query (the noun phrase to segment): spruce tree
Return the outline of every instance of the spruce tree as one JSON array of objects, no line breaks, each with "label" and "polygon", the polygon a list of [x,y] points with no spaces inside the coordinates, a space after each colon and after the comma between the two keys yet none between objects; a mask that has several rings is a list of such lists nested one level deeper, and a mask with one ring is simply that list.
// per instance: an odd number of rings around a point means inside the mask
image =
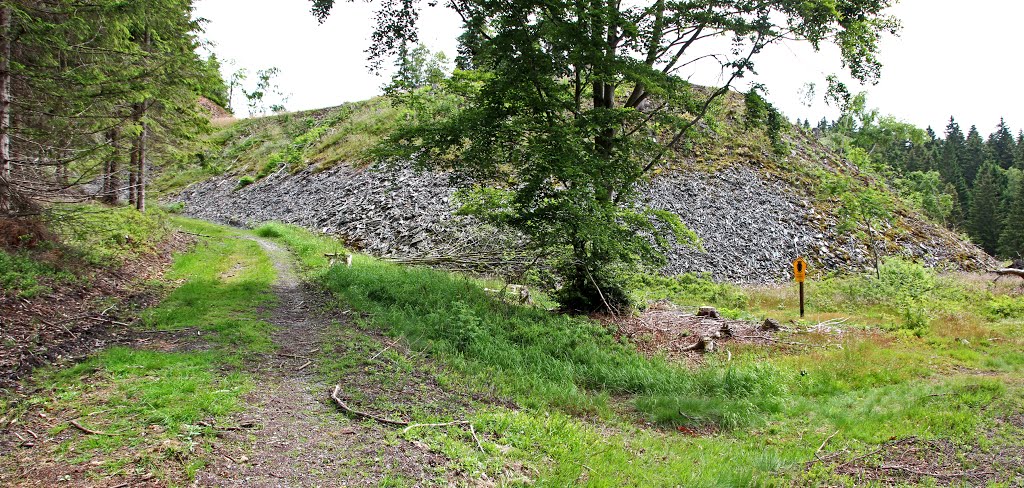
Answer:
[{"label": "spruce tree", "polygon": [[1015,166],[1016,168],[1024,170],[1024,129],[1018,133],[1015,148]]},{"label": "spruce tree", "polygon": [[1003,227],[999,241],[999,251],[1004,257],[1019,258],[1024,254],[1024,180],[1018,170],[1013,170],[1017,173],[1011,180],[1006,193],[1006,202],[1003,214]]},{"label": "spruce tree", "polygon": [[946,128],[944,143],[943,141],[937,163],[937,168],[943,179],[954,187],[964,214],[969,214],[969,206],[970,196],[963,172],[963,160],[966,153],[965,138],[959,126],[952,116]]},{"label": "spruce tree", "polygon": [[1004,119],[1001,118],[995,132],[990,135],[988,141],[988,145],[991,156],[997,164],[1004,169],[1012,167],[1014,163],[1015,143],[1013,136],[1006,124]]},{"label": "spruce tree", "polygon": [[988,253],[994,255],[998,251],[1000,238],[1003,226],[1003,221],[1000,217],[1002,186],[1002,177],[1000,169],[994,163],[988,162],[982,168],[978,175],[971,197],[968,231],[974,242]]},{"label": "spruce tree", "polygon": [[972,125],[967,136],[965,144],[965,151],[963,155],[963,171],[966,184],[968,188],[972,188],[978,172],[986,159],[986,153],[987,149],[984,141],[976,127]]}]

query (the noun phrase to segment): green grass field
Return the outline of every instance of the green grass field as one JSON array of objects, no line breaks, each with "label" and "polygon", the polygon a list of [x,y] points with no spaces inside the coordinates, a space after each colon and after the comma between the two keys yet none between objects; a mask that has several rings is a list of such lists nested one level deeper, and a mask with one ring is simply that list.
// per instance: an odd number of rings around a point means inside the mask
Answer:
[{"label": "green grass field", "polygon": [[[311,278],[331,290],[342,304],[364,313],[366,325],[403,338],[444,365],[464,388],[497,391],[514,399],[519,410],[483,404],[471,418],[476,429],[487,434],[482,451],[459,430],[411,433],[469,464],[498,477],[508,463],[522,463],[542,485],[562,486],[582,482],[595,486],[727,486],[850,483],[852,479],[834,475],[823,467],[804,469],[827,437],[830,449],[849,448],[852,456],[871,451],[884,442],[896,438],[949,439],[968,450],[992,445],[994,435],[1020,439],[1021,432],[998,420],[1021,410],[1022,318],[1017,311],[1022,298],[958,277],[939,277],[912,264],[888,262],[881,281],[858,277],[828,280],[811,289],[809,319],[845,314],[854,332],[880,326],[885,332],[844,335],[840,348],[773,349],[752,347],[733,358],[711,357],[704,366],[690,367],[640,355],[598,323],[533,308],[503,304],[484,293],[479,283],[466,277],[420,268],[403,267],[357,255],[352,267],[326,267],[323,252],[338,252],[338,243],[289,226],[269,224],[256,231],[290,246],[304,263]],[[643,293],[650,299],[666,297],[684,303],[693,299],[730,306],[739,316],[791,318],[791,300],[778,288],[743,289],[688,279],[676,287],[657,280]],[[918,317],[903,313],[908,304],[919,307]],[[678,428],[707,432],[707,436],[689,436]]]}]

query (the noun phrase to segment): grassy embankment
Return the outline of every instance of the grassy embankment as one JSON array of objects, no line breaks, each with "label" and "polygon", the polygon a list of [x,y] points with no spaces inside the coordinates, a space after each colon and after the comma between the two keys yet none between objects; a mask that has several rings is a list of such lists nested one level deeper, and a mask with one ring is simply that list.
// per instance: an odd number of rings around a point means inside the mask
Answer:
[{"label": "grassy embankment", "polygon": [[[254,241],[234,238],[238,233],[216,226],[181,219],[174,223],[193,232],[214,236],[202,239],[194,249],[177,256],[162,282],[149,285],[173,288],[159,306],[141,313],[142,329],[168,331],[171,335],[153,334],[153,347],[111,347],[68,369],[38,371],[31,383],[36,389],[31,397],[0,412],[0,417],[19,417],[29,408],[54,420],[47,434],[60,440],[50,459],[95,467],[92,476],[143,475],[148,473],[173,482],[183,482],[202,465],[202,447],[216,432],[200,421],[216,422],[241,408],[240,399],[250,386],[251,379],[238,368],[244,355],[272,350],[271,326],[263,320],[263,310],[274,299],[268,288],[276,276],[271,263]],[[164,224],[129,210],[91,213],[90,218],[113,232],[102,236],[128,236],[136,247],[143,236],[116,232],[123,218],[134,219],[126,230],[164,229]],[[109,259],[109,240],[104,238],[79,246],[89,254]],[[71,426],[71,418],[90,429],[111,435],[83,435]],[[17,282],[30,283],[33,276],[24,273]],[[16,255],[7,259],[25,260],[29,257]],[[51,273],[47,268],[34,272]],[[22,285],[22,291],[33,287]]]},{"label": "grassy embankment", "polygon": [[[481,403],[469,419],[483,436],[481,453],[471,436],[458,428],[407,433],[460,460],[466,470],[502,477],[502,466],[521,464],[544,484],[561,485],[588,480],[592,485],[721,485],[770,484],[796,478],[808,483],[845,482],[822,467],[803,469],[823,440],[834,434],[826,451],[845,447],[862,454],[893,438],[949,439],[968,449],[990,449],[1001,435],[1020,440],[1021,432],[995,420],[1021,410],[1024,328],[1023,298],[993,293],[978,283],[937,276],[916,266],[890,261],[880,281],[863,278],[830,279],[811,288],[809,321],[847,315],[852,332],[841,335],[841,348],[809,347],[784,350],[754,347],[738,351],[732,361],[713,355],[704,366],[690,368],[659,358],[644,358],[599,324],[542,310],[499,303],[472,279],[425,269],[402,267],[356,255],[353,267],[328,267],[323,252],[338,252],[338,243],[293,227],[271,224],[256,230],[289,246],[306,266],[311,277],[335,293],[341,303],[362,313],[361,326],[382,330],[433,356],[447,368],[439,380],[451,386],[489,392],[516,400],[519,409]],[[691,278],[639,280],[644,298],[670,298],[682,303],[726,305],[738,316],[792,318],[792,300],[777,289],[745,290]],[[366,358],[327,358],[325,374],[332,383],[371,361]],[[711,432],[702,438],[681,434],[675,427]],[[879,325],[888,332],[856,333],[857,329]]]}]

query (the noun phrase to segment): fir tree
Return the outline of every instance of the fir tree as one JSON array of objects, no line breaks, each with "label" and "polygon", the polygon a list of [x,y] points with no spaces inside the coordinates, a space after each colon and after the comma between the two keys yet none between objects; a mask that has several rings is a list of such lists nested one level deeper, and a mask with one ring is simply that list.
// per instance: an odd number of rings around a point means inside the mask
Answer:
[{"label": "fir tree", "polygon": [[983,249],[990,254],[994,254],[998,251],[1003,224],[1000,214],[1002,187],[1002,178],[998,166],[991,163],[986,163],[979,173],[971,197],[968,231],[973,240]]}]

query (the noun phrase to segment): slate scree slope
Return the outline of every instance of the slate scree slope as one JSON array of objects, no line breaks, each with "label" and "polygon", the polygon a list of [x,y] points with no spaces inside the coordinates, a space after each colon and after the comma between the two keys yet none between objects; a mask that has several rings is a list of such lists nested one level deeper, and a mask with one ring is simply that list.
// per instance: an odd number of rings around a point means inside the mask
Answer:
[{"label": "slate scree slope", "polygon": [[[186,215],[236,225],[254,225],[268,221],[280,221],[343,237],[345,241],[373,255],[394,258],[467,255],[489,250],[498,252],[517,246],[517,239],[484,226],[471,217],[457,216],[452,187],[444,174],[353,167],[342,164],[318,173],[309,168],[293,174],[283,170],[240,188],[237,174],[216,177],[187,187],[172,199],[184,203]],[[818,270],[862,270],[874,263],[868,243],[849,232],[839,233],[837,216],[815,203],[812,195],[785,177],[754,165],[734,164],[711,169],[666,171],[653,178],[643,192],[643,204],[676,213],[702,239],[702,248],[680,245],[670,250],[665,274],[706,273],[714,279],[741,282],[776,282],[790,279],[792,260],[802,254]],[[991,257],[953,233],[908,212],[899,212],[892,223],[877,228],[880,255],[900,255],[937,268],[975,270],[994,267]]]}]

